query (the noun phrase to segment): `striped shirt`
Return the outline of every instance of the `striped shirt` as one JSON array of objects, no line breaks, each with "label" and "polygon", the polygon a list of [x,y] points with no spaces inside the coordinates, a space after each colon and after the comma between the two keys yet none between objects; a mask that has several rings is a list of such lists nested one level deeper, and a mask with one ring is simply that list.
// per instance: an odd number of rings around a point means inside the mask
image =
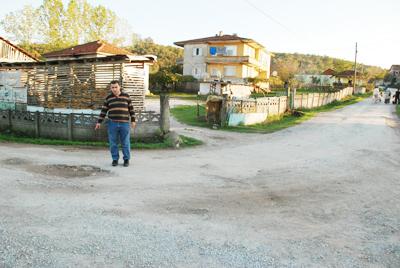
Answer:
[{"label": "striped shirt", "polygon": [[133,109],[133,105],[129,95],[125,93],[121,92],[118,97],[112,93],[107,96],[102,107],[98,120],[98,123],[102,123],[107,114],[110,120],[120,122],[135,122],[135,114]]}]

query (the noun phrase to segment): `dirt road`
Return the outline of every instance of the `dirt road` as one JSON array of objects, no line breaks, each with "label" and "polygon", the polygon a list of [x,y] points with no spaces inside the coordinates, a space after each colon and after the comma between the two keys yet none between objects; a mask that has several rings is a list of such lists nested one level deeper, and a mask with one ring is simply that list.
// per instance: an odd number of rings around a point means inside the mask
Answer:
[{"label": "dirt road", "polygon": [[334,112],[323,114],[298,126],[272,134],[262,135],[220,132],[176,125],[179,132],[207,140],[206,146],[186,150],[148,151],[134,152],[134,166],[111,168],[108,151],[7,144],[0,144],[0,267],[274,267],[400,267],[400,127],[392,105],[374,104],[367,100]]}]

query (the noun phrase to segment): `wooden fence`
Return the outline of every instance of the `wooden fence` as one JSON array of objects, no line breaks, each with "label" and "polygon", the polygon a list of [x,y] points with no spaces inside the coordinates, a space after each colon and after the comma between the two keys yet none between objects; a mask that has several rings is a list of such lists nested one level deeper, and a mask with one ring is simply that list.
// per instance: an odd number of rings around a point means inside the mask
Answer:
[{"label": "wooden fence", "polygon": [[294,96],[293,107],[295,109],[309,109],[319,107],[333,102],[334,101],[338,101],[348,96],[353,94],[353,88],[349,87],[346,88],[336,92],[326,93],[315,93],[297,94]]}]

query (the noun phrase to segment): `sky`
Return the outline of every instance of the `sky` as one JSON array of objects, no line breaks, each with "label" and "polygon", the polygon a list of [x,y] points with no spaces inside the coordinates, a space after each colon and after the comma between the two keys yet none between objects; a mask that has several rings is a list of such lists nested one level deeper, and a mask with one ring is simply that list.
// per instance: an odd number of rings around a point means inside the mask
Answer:
[{"label": "sky", "polygon": [[[134,32],[144,37],[151,37],[157,44],[172,45],[176,41],[212,36],[221,31],[226,34],[231,34],[235,33],[242,37],[251,38],[262,44],[270,51],[274,52],[301,53],[335,57],[354,61],[355,43],[358,42],[358,61],[365,64],[378,66],[388,69],[393,64],[400,64],[400,0],[332,0],[328,1],[318,0],[304,0],[300,1],[290,0],[206,0],[199,1],[189,0],[96,0],[87,0],[94,5],[101,4],[114,11],[120,17],[128,21]],[[19,10],[25,5],[40,6],[42,0],[12,0],[2,4],[0,12],[0,19],[9,12]],[[0,29],[0,36],[5,34]]]}]

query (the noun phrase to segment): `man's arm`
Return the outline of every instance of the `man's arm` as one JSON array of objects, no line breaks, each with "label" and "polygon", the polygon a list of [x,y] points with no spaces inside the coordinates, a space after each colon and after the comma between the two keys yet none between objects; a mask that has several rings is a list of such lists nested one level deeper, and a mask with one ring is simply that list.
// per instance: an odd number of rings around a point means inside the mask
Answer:
[{"label": "man's arm", "polygon": [[133,127],[135,127],[136,123],[136,117],[133,106],[131,99],[129,97],[128,104],[128,108],[131,119],[132,128]]},{"label": "man's arm", "polygon": [[99,117],[97,123],[95,127],[96,130],[99,129],[101,124],[104,120],[106,115],[107,115],[108,109],[109,109],[107,100],[104,101],[100,114],[99,113]]}]

